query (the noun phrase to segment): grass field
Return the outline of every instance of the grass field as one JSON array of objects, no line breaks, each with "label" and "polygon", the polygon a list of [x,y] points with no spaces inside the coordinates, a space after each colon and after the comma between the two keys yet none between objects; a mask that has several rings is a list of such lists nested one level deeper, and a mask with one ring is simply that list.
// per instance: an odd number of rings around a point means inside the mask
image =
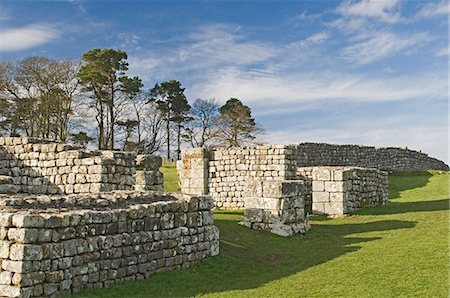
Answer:
[{"label": "grass field", "polygon": [[[165,297],[170,296],[245,297],[449,297],[449,172],[414,172],[407,175],[392,174],[389,178],[390,206],[362,210],[350,217],[339,219],[327,219],[323,217],[315,217],[311,220],[312,228],[306,235],[284,238],[267,233],[250,230],[237,224],[243,217],[243,212],[217,211],[215,215],[215,224],[220,228],[220,255],[210,259],[195,267],[186,270],[164,274],[157,274],[147,280],[121,284],[111,288],[87,292],[77,297]],[[173,168],[163,169],[169,181],[166,186],[168,190],[173,186]]]}]

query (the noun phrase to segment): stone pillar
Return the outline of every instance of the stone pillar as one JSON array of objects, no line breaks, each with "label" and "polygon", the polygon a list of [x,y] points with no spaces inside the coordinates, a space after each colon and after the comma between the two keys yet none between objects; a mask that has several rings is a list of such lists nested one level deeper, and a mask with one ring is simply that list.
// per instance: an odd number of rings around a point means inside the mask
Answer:
[{"label": "stone pillar", "polygon": [[387,204],[388,185],[386,172],[375,169],[354,167],[314,167],[312,173],[312,212],[318,214],[325,214],[334,217],[341,217],[361,208],[364,208]]},{"label": "stone pillar", "polygon": [[309,225],[305,217],[303,192],[304,186],[304,182],[300,180],[289,180],[279,181],[273,180],[271,181],[251,181],[248,183],[245,195],[245,207],[244,220],[241,224],[247,227],[258,230],[264,230],[282,236],[291,236],[297,233],[304,233],[309,229]]},{"label": "stone pillar", "polygon": [[192,149],[185,149],[181,151],[181,160],[177,161],[177,171],[181,193],[200,195],[206,195],[209,193],[208,184],[209,160],[209,152],[204,148],[194,148]]},{"label": "stone pillar", "polygon": [[159,170],[162,164],[162,160],[161,157],[152,155],[137,155],[136,160],[136,167],[137,169],[135,175],[135,190],[142,191],[152,190],[155,191],[164,191],[163,183],[164,184],[163,174]]}]

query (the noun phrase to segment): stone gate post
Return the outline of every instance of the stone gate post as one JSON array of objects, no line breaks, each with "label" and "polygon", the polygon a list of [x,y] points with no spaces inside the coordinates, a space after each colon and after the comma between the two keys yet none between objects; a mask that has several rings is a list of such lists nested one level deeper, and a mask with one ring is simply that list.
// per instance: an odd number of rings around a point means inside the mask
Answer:
[{"label": "stone gate post", "polygon": [[201,195],[206,195],[209,193],[208,184],[209,162],[209,153],[207,149],[203,148],[194,148],[192,149],[185,149],[181,151],[181,160],[177,161],[177,168],[178,178],[182,194],[183,193]]}]

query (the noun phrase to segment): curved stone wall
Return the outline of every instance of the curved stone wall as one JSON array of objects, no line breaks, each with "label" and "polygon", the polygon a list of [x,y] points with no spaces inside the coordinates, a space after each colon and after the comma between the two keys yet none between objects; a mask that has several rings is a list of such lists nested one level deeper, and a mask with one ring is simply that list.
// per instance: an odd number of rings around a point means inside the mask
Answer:
[{"label": "curved stone wall", "polygon": [[302,143],[295,146],[294,153],[292,157],[295,161],[297,166],[301,167],[312,166],[355,166],[371,168],[376,168],[384,170],[449,170],[448,165],[443,162],[424,153],[408,149],[388,147],[386,148],[378,148],[370,146],[348,145],[338,145],[322,143]]}]

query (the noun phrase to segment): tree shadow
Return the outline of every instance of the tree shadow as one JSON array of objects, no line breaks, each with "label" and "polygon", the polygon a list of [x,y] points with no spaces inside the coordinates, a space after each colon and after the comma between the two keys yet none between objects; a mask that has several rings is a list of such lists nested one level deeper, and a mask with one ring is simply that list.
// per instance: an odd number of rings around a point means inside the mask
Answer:
[{"label": "tree shadow", "polygon": [[417,222],[409,221],[387,220],[355,224],[328,224],[324,222],[314,225],[310,231],[304,236],[299,235],[289,238],[284,238],[265,232],[252,230],[237,225],[237,221],[242,220],[241,216],[230,214],[221,216],[214,221],[221,231],[220,242],[220,255],[204,262],[195,267],[180,271],[164,274],[157,274],[146,280],[118,285],[111,288],[91,291],[78,297],[183,297],[234,290],[241,290],[257,288],[269,282],[298,273],[307,269],[327,262],[336,258],[360,249],[360,244],[381,239],[380,237],[365,237],[354,234],[361,233],[414,228]]}]

